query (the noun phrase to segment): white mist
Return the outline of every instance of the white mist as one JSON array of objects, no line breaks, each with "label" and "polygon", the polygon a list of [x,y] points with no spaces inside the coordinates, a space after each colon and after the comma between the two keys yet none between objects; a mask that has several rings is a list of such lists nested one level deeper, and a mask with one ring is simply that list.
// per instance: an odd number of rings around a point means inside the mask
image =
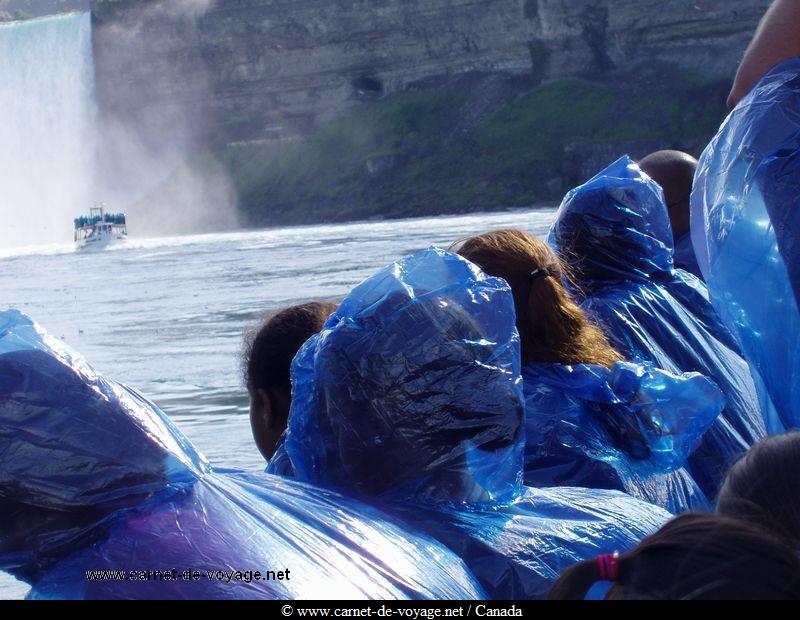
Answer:
[{"label": "white mist", "polygon": [[69,241],[72,235],[72,219],[91,207],[95,150],[94,75],[91,34],[91,17],[88,12],[64,15],[0,25],[0,247]]}]

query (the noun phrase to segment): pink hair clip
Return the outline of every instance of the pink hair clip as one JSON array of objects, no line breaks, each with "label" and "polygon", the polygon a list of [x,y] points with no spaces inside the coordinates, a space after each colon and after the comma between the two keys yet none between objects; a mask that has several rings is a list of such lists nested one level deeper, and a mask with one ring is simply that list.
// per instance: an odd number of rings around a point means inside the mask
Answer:
[{"label": "pink hair clip", "polygon": [[601,580],[615,582],[619,580],[620,562],[620,556],[618,551],[611,554],[599,555],[597,558],[598,567]]}]

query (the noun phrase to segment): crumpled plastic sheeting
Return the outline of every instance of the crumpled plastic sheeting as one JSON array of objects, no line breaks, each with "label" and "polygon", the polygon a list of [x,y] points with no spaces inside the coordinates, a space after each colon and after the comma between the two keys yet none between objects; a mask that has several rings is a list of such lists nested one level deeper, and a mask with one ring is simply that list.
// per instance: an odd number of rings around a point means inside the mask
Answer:
[{"label": "crumpled plastic sheeting", "polygon": [[311,338],[299,351],[292,366],[293,398],[285,447],[301,479],[329,486],[349,488],[367,495],[391,494],[449,496],[453,486],[479,482],[473,490],[479,497],[495,499],[514,494],[520,481],[522,393],[518,339],[508,285],[501,279],[487,277],[469,262],[437,249],[430,249],[390,265],[354,288],[326,323],[321,333]]},{"label": "crumpled plastic sheeting", "polygon": [[524,437],[519,345],[511,290],[503,280],[486,276],[474,265],[454,254],[431,248],[388,266],[354,289],[322,329],[303,346],[293,362],[293,399],[285,447],[301,479],[371,496],[459,552],[492,598],[537,598],[543,596],[559,573],[572,563],[602,553],[631,548],[643,536],[658,528],[669,516],[666,511],[615,491],[580,489],[531,490],[522,486]]},{"label": "crumpled plastic sheeting", "polygon": [[[394,518],[336,493],[268,475],[213,471],[165,415],[135,392],[98,376],[79,355],[46,334],[20,312],[0,313],[0,568],[33,585],[30,598],[475,598],[485,595],[459,559],[432,538],[412,533]],[[290,570],[285,580],[209,579],[205,571],[281,571]],[[170,571],[199,570],[200,580],[131,580],[129,571]],[[125,580],[87,580],[86,571],[126,571]]]},{"label": "crumpled plastic sheeting", "polygon": [[800,347],[800,320],[797,297],[800,286],[800,248],[798,244],[800,187],[800,57],[782,62],[774,67],[737,106],[724,123],[701,157],[692,196],[692,218],[693,240],[701,268],[706,276],[713,302],[728,326],[736,334],[749,361],[762,378],[782,425],[787,429],[800,427],[800,365],[797,360]]},{"label": "crumpled plastic sheeting", "polygon": [[567,487],[541,489],[524,488],[515,500],[501,505],[473,504],[467,507],[424,504],[397,505],[397,511],[418,526],[430,532],[465,559],[491,598],[504,600],[517,599],[540,599],[546,596],[555,580],[568,568],[578,562],[616,551],[623,553],[635,547],[642,538],[657,531],[672,515],[661,509],[618,491]]},{"label": "crumpled plastic sheeting", "polygon": [[623,156],[584,184],[568,192],[561,204],[550,232],[550,242],[566,258],[580,280],[581,286],[592,290],[606,286],[608,282],[634,282],[648,284],[656,274],[670,274],[673,270],[673,236],[661,187],[642,172],[628,156]]},{"label": "crumpled plastic sheeting", "polygon": [[679,376],[645,365],[620,362],[609,368],[592,365],[527,364],[522,368],[526,408],[525,483],[531,486],[571,486],[618,489],[674,512],[709,509],[709,503],[683,466],[700,443],[702,436],[718,417],[725,399],[714,383],[700,374],[690,373]]},{"label": "crumpled plastic sheeting", "polygon": [[687,232],[674,242],[674,253],[673,258],[675,269],[681,269],[688,272],[702,280],[704,279],[696,257],[690,232]]},{"label": "crumpled plastic sheeting", "polygon": [[581,297],[584,310],[600,322],[616,348],[627,358],[652,362],[655,366],[674,373],[699,372],[714,380],[725,395],[726,407],[689,460],[690,472],[709,499],[715,497],[726,470],[738,456],[766,434],[765,423],[752,377],[737,343],[708,300],[708,292],[703,282],[685,271],[674,269],[672,263],[672,235],[662,189],[625,156],[586,183],[567,194],[558,212],[550,235],[551,243],[574,268],[577,294]]},{"label": "crumpled plastic sheeting", "polygon": [[285,447],[285,431],[279,440],[272,458],[269,461],[265,470],[268,473],[279,476],[295,477],[294,469]]}]

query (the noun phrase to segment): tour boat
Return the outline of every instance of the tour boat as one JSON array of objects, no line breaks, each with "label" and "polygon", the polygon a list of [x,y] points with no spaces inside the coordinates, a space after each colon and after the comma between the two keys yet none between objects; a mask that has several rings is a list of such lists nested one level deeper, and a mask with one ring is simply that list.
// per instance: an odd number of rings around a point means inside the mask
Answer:
[{"label": "tour boat", "polygon": [[128,237],[126,222],[126,215],[122,213],[106,213],[104,205],[100,204],[91,208],[88,216],[80,216],[74,220],[74,241],[78,249],[85,249],[94,248],[99,249],[124,242]]}]

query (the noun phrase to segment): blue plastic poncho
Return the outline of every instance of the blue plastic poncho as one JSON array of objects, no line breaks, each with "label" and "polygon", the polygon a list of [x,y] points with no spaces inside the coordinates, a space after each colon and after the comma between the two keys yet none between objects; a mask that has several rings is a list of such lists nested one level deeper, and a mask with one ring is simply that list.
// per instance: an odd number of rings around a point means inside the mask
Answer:
[{"label": "blue plastic poncho", "polygon": [[693,239],[701,267],[706,276],[713,302],[728,326],[737,336],[749,362],[762,379],[783,426],[788,429],[800,427],[800,317],[797,298],[800,287],[800,142],[800,57],[781,62],[771,70],[738,105],[725,122],[700,159],[692,197]]},{"label": "blue plastic poncho", "polygon": [[[396,519],[332,492],[265,474],[215,473],[162,412],[135,392],[98,376],[79,355],[49,336],[20,313],[11,310],[0,315],[0,568],[33,585],[33,598],[330,598],[481,597],[481,590],[458,558],[431,538],[410,533]],[[86,571],[122,571],[121,575],[90,579]],[[246,571],[275,572],[270,580],[258,579]],[[163,579],[174,568],[176,579]]]},{"label": "blue plastic poncho", "polygon": [[687,232],[674,241],[674,250],[673,261],[676,269],[681,269],[692,274],[702,280],[705,280],[700,269],[694,249],[690,232]]},{"label": "blue plastic poncho", "polygon": [[699,444],[703,435],[716,419],[724,404],[724,397],[712,381],[696,373],[678,376],[644,365],[620,362],[609,368],[591,365],[527,364],[522,372],[526,402],[525,483],[532,486],[575,486],[624,490],[634,496],[665,508],[673,513],[710,509],[710,503],[683,466]]},{"label": "blue plastic poncho", "polygon": [[585,184],[569,192],[562,203],[551,231],[550,240],[559,253],[573,267],[583,308],[601,323],[616,348],[629,359],[642,359],[673,373],[699,372],[716,382],[727,399],[725,408],[689,461],[691,473],[708,498],[714,498],[728,467],[738,456],[766,434],[765,424],[752,378],[738,346],[709,301],[706,287],[699,279],[684,271],[674,269],[672,261],[672,235],[662,190],[626,156],[620,159]]},{"label": "blue plastic poncho", "polygon": [[284,432],[280,437],[274,453],[272,457],[269,461],[265,470],[268,473],[279,476],[295,477],[294,469],[287,453],[285,445],[286,433]]},{"label": "blue plastic poncho", "polygon": [[355,288],[328,320],[322,332],[308,340],[295,358],[292,369],[293,395],[286,447],[300,479],[372,497],[446,543],[464,558],[490,596],[497,598],[534,598],[543,596],[559,573],[572,563],[599,553],[628,548],[667,519],[667,512],[618,492],[581,489],[529,489],[522,486],[524,438],[520,355],[512,293],[505,281],[487,276],[461,256],[431,248],[387,266]]}]

